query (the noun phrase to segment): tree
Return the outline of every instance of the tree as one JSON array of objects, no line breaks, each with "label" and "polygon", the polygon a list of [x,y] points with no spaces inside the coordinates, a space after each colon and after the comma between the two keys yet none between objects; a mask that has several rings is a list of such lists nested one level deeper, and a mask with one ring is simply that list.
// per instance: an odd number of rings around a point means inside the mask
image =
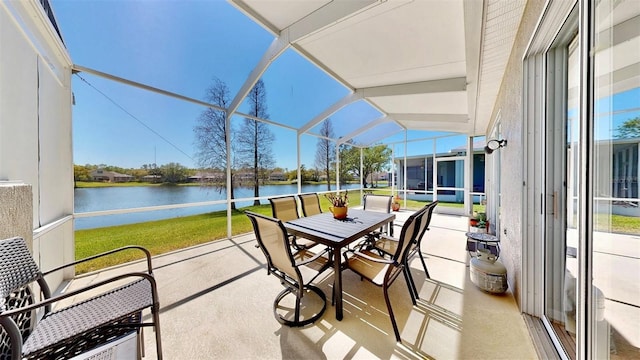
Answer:
[{"label": "tree", "polygon": [[[264,170],[273,167],[275,162],[273,157],[272,144],[274,140],[274,136],[267,124],[250,118],[245,118],[243,124],[237,137],[238,151],[239,156],[246,167],[253,169],[254,196],[259,198],[259,192],[260,174],[265,172]],[[248,95],[250,110],[249,114],[256,118],[265,119],[269,118],[266,101],[266,90],[262,79],[258,81]],[[256,199],[253,205],[260,205],[260,201]]]},{"label": "tree", "polygon": [[[212,108],[208,108],[199,115],[198,123],[194,128],[197,151],[196,156],[198,164],[202,169],[216,169],[220,171],[227,168],[227,141],[233,140],[233,134],[230,129],[231,139],[227,139],[226,130],[226,112]],[[225,109],[229,106],[230,101],[229,94],[229,90],[226,84],[218,78],[214,78],[212,84],[206,91],[205,99],[209,102]],[[232,183],[230,191],[230,198],[234,200],[235,176],[235,168],[233,158],[230,165],[232,179]],[[211,183],[207,182],[202,183],[213,187],[220,193],[226,189],[226,181],[220,182],[216,182]],[[231,207],[235,210],[235,202],[231,202]]]},{"label": "tree", "polygon": [[75,165],[74,163],[74,186],[77,187],[77,181],[88,181],[92,180],[90,174],[92,170],[88,165],[84,166],[80,165]]},{"label": "tree", "polygon": [[188,173],[188,169],[180,164],[178,163],[169,163],[159,167],[164,177],[164,182],[172,184],[177,184],[185,181],[187,177]]},{"label": "tree", "polygon": [[360,149],[354,146],[343,145],[340,149],[340,160],[341,164],[340,168],[341,174],[341,179],[343,179],[342,174],[350,172],[361,177],[363,182],[364,187],[367,187],[367,178],[376,172],[388,169],[391,158],[391,149],[385,145],[378,145],[366,148],[363,149],[363,161],[362,174],[360,170]]},{"label": "tree", "polygon": [[616,129],[618,133],[618,138],[633,138],[640,137],[640,116],[633,118],[627,120],[620,126]]},{"label": "tree", "polygon": [[324,137],[318,139],[315,157],[315,166],[325,174],[327,185],[327,190],[331,191],[330,181],[331,169],[335,162],[335,147],[333,143],[329,138],[333,138],[334,134],[331,119],[327,118],[323,123],[319,134]]}]

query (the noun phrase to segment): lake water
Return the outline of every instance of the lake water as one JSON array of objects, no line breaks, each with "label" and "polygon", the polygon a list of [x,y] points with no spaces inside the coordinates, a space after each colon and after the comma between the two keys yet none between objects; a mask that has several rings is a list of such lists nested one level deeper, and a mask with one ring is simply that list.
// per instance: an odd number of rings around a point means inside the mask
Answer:
[{"label": "lake water", "polygon": [[[151,206],[193,203],[226,199],[226,192],[219,192],[214,189],[196,186],[143,186],[135,187],[75,188],[75,213],[107,210],[146,207]],[[75,229],[86,229],[141,222],[199,214],[226,209],[226,204],[152,211],[126,214],[121,214],[75,219]],[[297,193],[297,185],[266,185],[260,187],[260,196],[273,196]],[[302,192],[317,192],[326,191],[326,184],[321,185],[302,185]],[[237,198],[253,197],[253,188],[238,188],[234,191]],[[237,202],[237,208],[253,205],[253,201]],[[359,188],[359,184],[347,184],[341,186],[341,189],[348,189]],[[262,203],[269,203],[263,200]]]}]

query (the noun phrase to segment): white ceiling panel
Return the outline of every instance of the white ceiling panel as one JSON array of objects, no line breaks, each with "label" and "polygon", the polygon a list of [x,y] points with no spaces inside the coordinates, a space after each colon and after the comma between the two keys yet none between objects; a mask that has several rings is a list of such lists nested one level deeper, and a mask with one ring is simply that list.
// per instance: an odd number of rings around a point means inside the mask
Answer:
[{"label": "white ceiling panel", "polygon": [[464,27],[462,21],[462,1],[441,2],[419,1],[406,3],[389,1],[370,10],[347,19],[337,26],[326,29],[304,39],[299,44],[307,53],[324,64],[356,88],[465,76]]},{"label": "white ceiling panel", "polygon": [[331,2],[331,0],[306,0],[302,1],[282,0],[244,0],[235,2],[238,5],[243,6],[244,10],[249,13],[256,20],[262,20],[264,26],[276,34],[281,30],[290,26],[302,18]]},{"label": "white ceiling panel", "polygon": [[467,104],[466,92],[461,91],[459,92],[433,93],[425,94],[418,94],[395,96],[390,96],[370,98],[372,102],[384,109],[389,113],[413,113],[436,114],[466,114]]},{"label": "white ceiling panel", "polygon": [[[286,36],[293,48],[348,88],[353,89],[355,98],[362,98],[393,121],[407,129],[458,132],[471,135],[482,135],[486,132],[523,12],[526,0],[316,0],[303,1],[283,0],[228,0],[242,11],[278,36]],[[298,37],[282,31],[294,29],[305,23],[313,28]],[[327,109],[298,130],[303,133],[319,121]]]}]

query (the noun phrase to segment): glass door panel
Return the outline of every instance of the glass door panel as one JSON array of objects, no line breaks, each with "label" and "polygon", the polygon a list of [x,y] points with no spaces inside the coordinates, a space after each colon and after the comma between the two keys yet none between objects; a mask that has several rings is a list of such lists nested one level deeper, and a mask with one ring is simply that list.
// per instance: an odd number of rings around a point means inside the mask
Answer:
[{"label": "glass door panel", "polygon": [[546,225],[545,248],[545,279],[544,314],[548,325],[555,335],[557,341],[569,358],[574,359],[576,352],[576,329],[578,261],[578,223],[577,218],[579,207],[578,184],[580,144],[579,139],[580,122],[579,103],[579,45],[576,37],[569,43],[549,51],[548,63],[556,75],[549,78],[549,110],[546,127],[546,205],[545,219]]},{"label": "glass door panel", "polygon": [[603,0],[596,3],[593,27],[595,55],[594,59],[593,122],[594,137],[592,141],[594,178],[593,187],[592,271],[593,307],[590,312],[592,321],[588,322],[594,335],[592,350],[595,358],[640,358],[640,201],[638,183],[640,160],[639,146],[640,142],[640,1]]}]

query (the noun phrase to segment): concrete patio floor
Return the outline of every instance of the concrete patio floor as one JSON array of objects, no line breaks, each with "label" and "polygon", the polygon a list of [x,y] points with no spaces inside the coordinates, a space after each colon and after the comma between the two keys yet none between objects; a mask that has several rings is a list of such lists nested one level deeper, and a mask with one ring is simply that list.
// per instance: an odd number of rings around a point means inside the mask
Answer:
[{"label": "concrete patio floor", "polygon": [[[303,328],[290,328],[279,324],[273,317],[273,299],[283,289],[277,278],[267,275],[264,256],[257,247],[253,233],[218,241],[154,257],[153,263],[159,288],[163,353],[166,359],[404,359],[424,358],[445,359],[534,359],[538,358],[524,320],[510,292],[500,295],[492,295],[481,291],[470,282],[465,241],[468,221],[466,217],[435,214],[421,246],[432,278],[427,280],[418,257],[414,259],[411,270],[417,283],[421,299],[413,307],[404,278],[400,277],[390,288],[390,297],[403,340],[402,344],[396,343],[381,288],[376,287],[347,270],[343,272],[344,306],[344,319],[338,322],[330,302],[333,273],[329,271],[315,281],[323,289],[329,300],[327,311],[316,323]],[[136,263],[76,278],[69,286],[74,288],[120,272],[143,268],[141,263]],[[155,344],[152,329],[144,329],[146,358],[155,358]],[[397,231],[410,212],[398,212],[396,224]]]}]

